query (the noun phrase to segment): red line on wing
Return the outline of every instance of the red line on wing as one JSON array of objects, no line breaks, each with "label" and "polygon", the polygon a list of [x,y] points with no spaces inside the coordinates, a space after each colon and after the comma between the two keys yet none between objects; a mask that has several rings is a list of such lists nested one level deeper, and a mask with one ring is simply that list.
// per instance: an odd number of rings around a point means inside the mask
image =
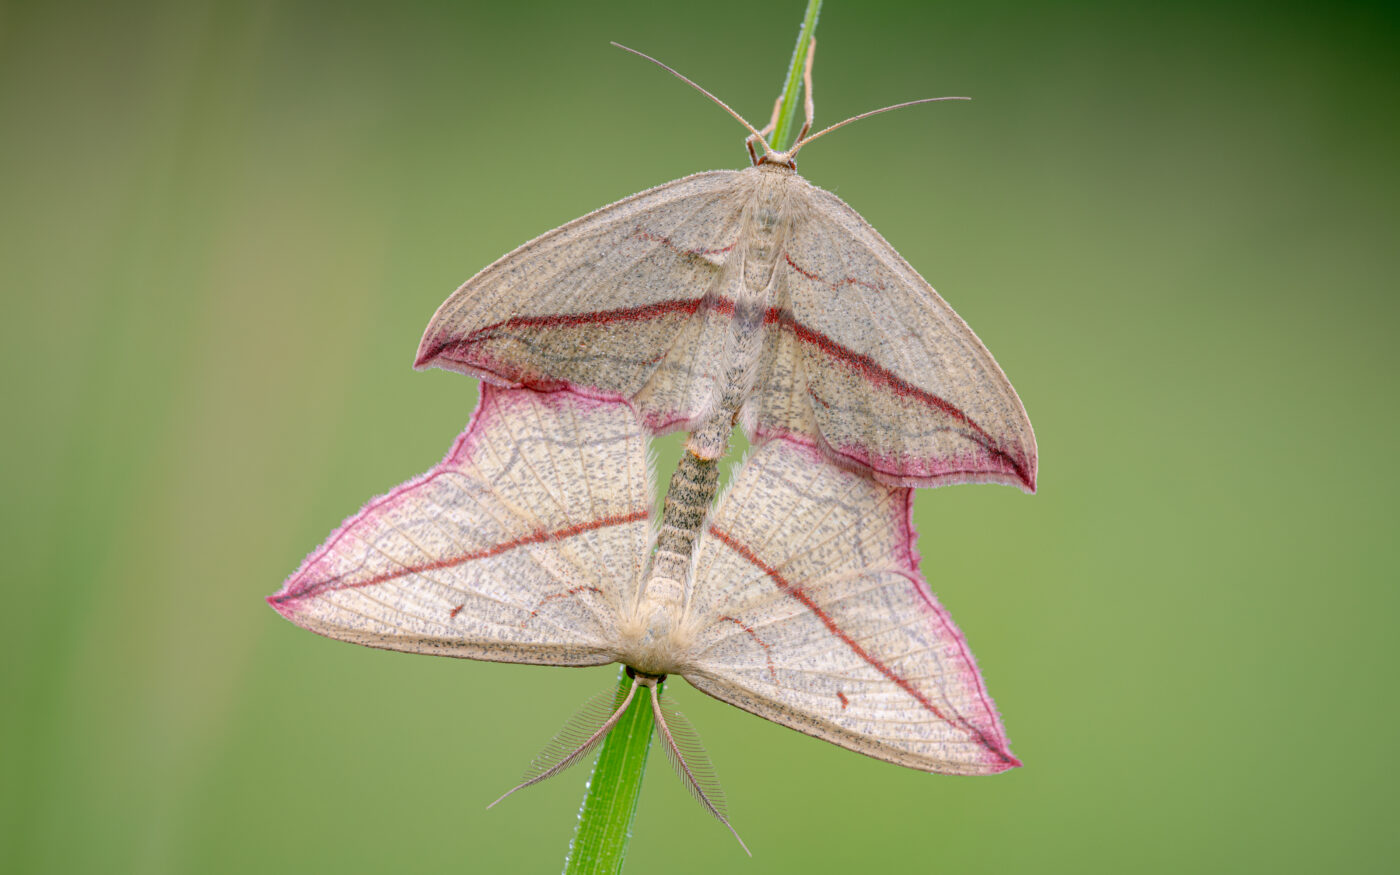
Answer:
[{"label": "red line on wing", "polygon": [[599,311],[516,317],[486,326],[471,333],[466,340],[471,340],[483,334],[504,328],[525,327],[561,327],[591,324],[643,321],[677,313],[688,315],[695,312],[703,299],[677,299],[657,302],[652,304]]},{"label": "red line on wing", "polygon": [[747,547],[726,533],[711,525],[709,532],[768,576],[782,592],[792,597],[813,613],[829,630],[858,656],[905,691],[933,715],[944,722],[960,726],[976,738],[978,742],[1008,762],[1015,761],[1004,749],[987,738],[985,734],[961,715],[955,714],[953,720],[946,716],[916,688],[848,635],[835,620],[811,599],[800,586],[788,580],[776,569],[764,562]]},{"label": "red line on wing", "polygon": [[[593,324],[643,321],[677,313],[692,314],[703,305],[723,313],[733,313],[733,301],[720,297],[664,301],[641,306],[568,314],[547,314],[535,316],[515,317],[477,329],[464,338],[442,338],[418,358],[414,367],[421,367],[452,349],[458,349],[469,346],[488,333],[503,329],[526,327],[564,327]],[[635,238],[658,243],[673,251],[699,256],[723,254],[734,249],[738,241],[723,247],[708,249],[699,248],[680,250],[668,237],[651,233],[638,226],[633,235]]]},{"label": "red line on wing", "polygon": [[849,701],[842,691],[837,691],[837,696],[841,703],[842,710],[845,710],[849,704]]},{"label": "red line on wing", "polygon": [[578,585],[562,592],[551,593],[544,596],[521,624],[520,628],[524,629],[531,618],[538,616],[539,609],[548,602],[555,599],[568,598],[586,590],[602,596],[603,592],[599,587],[588,585]]},{"label": "red line on wing", "polygon": [[807,279],[821,283],[835,289],[842,285],[858,285],[873,291],[880,291],[884,289],[883,284],[867,282],[852,276],[845,277],[839,282],[829,282],[816,273],[806,270],[793,261],[789,254],[784,253],[784,259],[791,268]]},{"label": "red line on wing", "polygon": [[754,641],[764,648],[767,661],[770,677],[775,683],[777,682],[775,669],[771,654],[771,649],[769,644],[761,639],[752,627],[731,616],[725,615],[718,618],[719,620],[732,622],[738,626],[750,636],[752,637]]},{"label": "red line on wing", "polygon": [[788,254],[784,253],[785,260],[790,267],[805,278],[815,281],[825,283],[816,273],[808,271],[795,263]]},{"label": "red line on wing", "polygon": [[595,586],[589,585],[580,585],[561,592],[552,593],[548,594],[541,599],[538,604],[540,606],[554,599],[571,597],[582,591],[590,591],[596,594],[602,594],[602,590]]},{"label": "red line on wing", "polygon": [[924,707],[941,720],[952,722],[942,712],[908,681],[896,673],[847,634],[830,615],[812,600],[801,587],[789,581],[776,569],[770,566],[753,553],[748,547],[713,525],[708,529],[714,536],[767,575],[781,591],[795,599],[814,614],[833,634],[850,648],[854,653],[907,692]]},{"label": "red line on wing", "polygon": [[669,237],[652,233],[638,226],[633,233],[633,238],[659,243],[671,250],[688,254],[700,256],[726,253],[734,249],[737,241],[721,248],[707,249],[693,248],[684,250],[680,250]]},{"label": "red line on wing", "polygon": [[[702,307],[726,315],[733,314],[735,305],[731,299],[715,296],[701,299],[663,301],[640,306],[588,312],[515,317],[475,330],[465,338],[444,341],[434,346],[431,352],[420,358],[420,365],[454,348],[472,346],[484,336],[502,329],[529,327],[544,328],[645,321],[675,314],[691,315]],[[815,347],[828,356],[854,368],[873,384],[889,387],[896,395],[913,398],[940,411],[966,426],[991,443],[991,437],[955,405],[910,383],[877,364],[867,355],[856,352],[798,321],[790,311],[782,308],[767,308],[764,324],[775,324],[792,331],[797,339]]]},{"label": "red line on wing", "polygon": [[[1001,447],[1000,443],[956,405],[911,383],[879,365],[866,354],[858,353],[799,321],[791,311],[781,308],[767,308],[763,322],[791,330],[799,341],[814,347],[832,359],[854,369],[873,385],[887,388],[897,396],[911,399],[937,410],[968,429],[978,443],[990,453],[1004,460],[1024,483],[1033,484],[1026,463]],[[689,316],[703,309],[726,315],[734,313],[734,300],[720,296],[709,296],[699,299],[674,299],[639,306],[587,312],[514,317],[476,330],[465,337],[442,339],[417,359],[414,367],[422,367],[438,357],[453,359],[456,353],[468,364],[481,364],[473,357],[472,348],[491,338],[492,333],[510,328],[557,328],[647,321],[677,314]],[[545,378],[501,372],[500,378],[522,383],[539,391],[579,387]],[[814,395],[817,401],[827,407],[829,402]],[[808,274],[794,264],[792,269]],[[875,467],[867,460],[863,465]]]},{"label": "red line on wing", "polygon": [[300,600],[334,591],[371,586],[403,577],[457,566],[475,560],[493,557],[520,547],[567,538],[586,532],[614,525],[619,525],[646,519],[651,513],[647,510],[639,510],[631,513],[601,518],[550,532],[536,531],[509,541],[469,553],[415,566],[409,566],[362,581],[341,584],[338,579],[311,585],[299,591],[291,590],[273,597],[277,603]]},{"label": "red line on wing", "polygon": [[515,317],[477,329],[465,337],[442,339],[417,359],[415,366],[421,367],[441,356],[469,349],[498,331],[519,328],[557,328],[647,321],[677,314],[689,316],[703,308],[727,315],[734,312],[734,301],[723,297],[714,296],[705,298],[667,300],[645,305],[598,311]]},{"label": "red line on wing", "polygon": [[465,606],[465,604],[459,604],[452,608],[449,614],[450,618],[455,618],[461,611]]},{"label": "red line on wing", "polygon": [[776,324],[791,331],[798,340],[813,346],[828,356],[856,369],[872,384],[886,386],[900,397],[910,397],[938,410],[964,424],[991,444],[990,448],[997,453],[993,439],[957,406],[912,384],[877,364],[867,355],[856,352],[798,321],[790,310],[770,307],[765,313],[764,324]]}]

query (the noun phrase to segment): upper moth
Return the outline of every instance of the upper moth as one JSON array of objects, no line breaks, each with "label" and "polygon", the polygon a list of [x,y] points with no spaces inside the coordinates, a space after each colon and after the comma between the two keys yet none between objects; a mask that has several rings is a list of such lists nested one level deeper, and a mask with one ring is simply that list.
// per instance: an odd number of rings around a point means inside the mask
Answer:
[{"label": "upper moth", "polygon": [[1016,393],[983,343],[935,291],[853,208],[797,175],[794,156],[801,147],[839,124],[806,138],[812,114],[809,65],[807,72],[808,124],[790,152],[773,151],[754,127],[749,142],[752,167],[695,174],[632,196],[554,229],[503,257],[466,282],[440,306],[422,338],[415,365],[460,371],[496,385],[548,390],[566,388],[594,397],[631,402],[653,434],[681,428],[691,432],[690,451],[705,461],[722,456],[735,420],[756,440],[779,435],[816,447],[829,459],[896,486],[931,486],[961,482],[996,482],[1035,491],[1036,447],[1031,425]]}]

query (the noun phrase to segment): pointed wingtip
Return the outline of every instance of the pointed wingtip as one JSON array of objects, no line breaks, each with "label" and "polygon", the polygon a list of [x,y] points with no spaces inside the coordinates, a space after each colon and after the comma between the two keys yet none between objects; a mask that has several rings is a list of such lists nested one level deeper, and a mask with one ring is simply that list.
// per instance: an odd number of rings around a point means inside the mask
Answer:
[{"label": "pointed wingtip", "polygon": [[1035,494],[1037,490],[1038,466],[1038,458],[1033,445],[1029,451],[1023,448],[1016,450],[998,450],[998,455],[1005,464],[1002,470],[1003,478],[1000,482],[1014,486],[1027,494]]},{"label": "pointed wingtip", "polygon": [[421,342],[419,347],[415,354],[413,365],[413,369],[421,371],[432,367],[435,360],[440,350],[440,346],[433,345],[429,343],[429,339],[425,336]]},{"label": "pointed wingtip", "polygon": [[296,612],[295,609],[295,600],[289,597],[287,591],[284,589],[265,597],[265,602],[282,616],[287,619],[291,620]]},{"label": "pointed wingtip", "polygon": [[1024,444],[1010,448],[997,449],[997,454],[1005,464],[1004,472],[1010,476],[1004,482],[1015,486],[1027,494],[1035,494],[1037,490],[1038,466],[1038,454],[1033,438],[1028,445]]},{"label": "pointed wingtip", "polygon": [[1004,735],[999,731],[994,739],[984,738],[984,743],[991,774],[998,774],[1016,768],[1023,767],[1023,762],[1012,753]]}]

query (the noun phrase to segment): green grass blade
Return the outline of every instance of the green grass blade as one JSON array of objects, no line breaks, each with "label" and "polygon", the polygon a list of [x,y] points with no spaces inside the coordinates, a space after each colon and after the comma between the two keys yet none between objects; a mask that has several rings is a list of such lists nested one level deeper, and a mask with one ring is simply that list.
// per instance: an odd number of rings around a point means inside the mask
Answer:
[{"label": "green grass blade", "polygon": [[[579,815],[579,821],[565,862],[564,875],[619,873],[623,866],[640,795],[641,786],[653,733],[654,720],[649,697],[641,690],[604,742],[592,772]],[[783,151],[792,132],[802,85],[802,73],[820,12],[821,0],[809,0],[784,86],[781,111],[770,144],[776,150]],[[625,695],[632,682],[623,669],[620,677],[621,694]]]},{"label": "green grass blade", "polygon": [[[649,692],[641,687],[626,712],[605,739],[592,772],[580,812],[578,824],[564,868],[566,875],[621,872],[639,800],[642,781],[653,734],[654,720]],[[624,696],[633,683],[624,668],[620,675],[620,692]]]},{"label": "green grass blade", "polygon": [[775,129],[769,142],[775,151],[785,151],[793,145],[789,141],[797,125],[796,115],[802,84],[802,76],[811,40],[815,33],[822,0],[809,0],[783,88],[781,109]]}]

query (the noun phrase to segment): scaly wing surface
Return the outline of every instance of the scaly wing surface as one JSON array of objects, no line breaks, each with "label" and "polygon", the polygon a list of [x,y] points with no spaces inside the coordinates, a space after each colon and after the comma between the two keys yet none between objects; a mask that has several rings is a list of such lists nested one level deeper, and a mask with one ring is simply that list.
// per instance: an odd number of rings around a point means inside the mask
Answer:
[{"label": "scaly wing surface", "polygon": [[798,216],[778,267],[786,294],[768,313],[765,355],[743,422],[760,437],[788,435],[816,443],[837,460],[872,473],[882,481],[899,486],[931,486],[961,482],[997,482],[1034,492],[1037,460],[1034,434],[1020,399],[987,349],[959,316],[868,223],[836,196],[795,178],[791,203]]},{"label": "scaly wing surface", "polygon": [[718,311],[733,302],[718,296],[735,252],[750,177],[735,171],[712,171],[680,179],[620,201],[549,232],[506,255],[466,282],[440,307],[424,333],[415,366],[438,366],[499,384],[549,390],[566,386],[596,397],[634,400],[640,414],[655,432],[694,420],[714,392],[727,313]]},{"label": "scaly wing surface", "polygon": [[699,544],[686,623],[696,630],[684,677],[700,690],[763,717],[861,753],[925,771],[961,774],[992,774],[1018,765],[965,641],[917,571],[909,513],[911,493],[823,463],[813,449],[777,439],[761,447],[744,466],[712,516]]},{"label": "scaly wing surface", "polygon": [[533,664],[590,665],[613,661],[611,646],[619,604],[631,602],[649,549],[652,494],[643,434],[634,412],[625,405],[600,402],[565,392],[541,394],[483,386],[479,409],[442,464],[373,501],[336,531],[268,601],[292,622],[329,637],[386,649]]}]

